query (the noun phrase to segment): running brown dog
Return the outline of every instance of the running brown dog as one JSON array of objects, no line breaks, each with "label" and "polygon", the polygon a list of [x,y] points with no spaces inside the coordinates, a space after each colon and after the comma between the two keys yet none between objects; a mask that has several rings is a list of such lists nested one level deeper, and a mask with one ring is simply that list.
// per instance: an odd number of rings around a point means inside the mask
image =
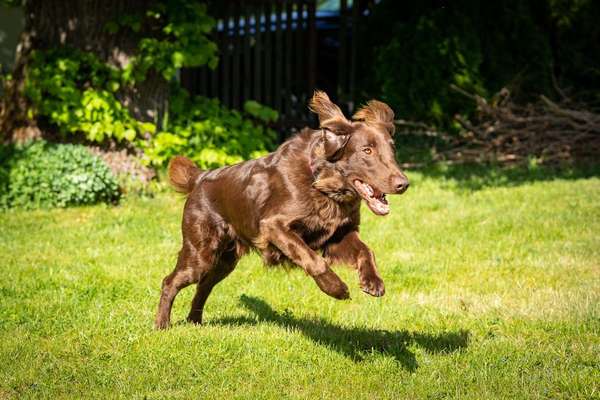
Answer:
[{"label": "running brown dog", "polygon": [[[311,276],[322,291],[338,300],[350,297],[347,286],[329,267],[336,262],[349,264],[357,268],[361,289],[372,296],[382,296],[386,290],[377,270],[373,253],[358,237],[361,197],[374,214],[385,215],[390,211],[385,194],[402,194],[410,184],[395,160],[393,136],[394,131],[393,112],[385,103],[371,100],[355,114],[350,122],[324,92],[316,92],[309,107],[319,116],[320,130],[306,129],[284,143],[274,152],[261,158],[209,171],[200,171],[191,160],[176,156],[169,165],[169,177],[173,186],[179,191],[187,194],[182,223],[183,242],[174,271],[164,278],[155,326],[160,329],[168,327],[173,301],[179,291],[190,284],[197,283],[197,289],[188,318],[190,322],[201,323],[204,304],[214,286],[232,272],[240,258],[252,248],[260,252],[266,264],[273,265],[288,261],[301,267]],[[316,173],[327,175],[328,193],[314,187]]]}]

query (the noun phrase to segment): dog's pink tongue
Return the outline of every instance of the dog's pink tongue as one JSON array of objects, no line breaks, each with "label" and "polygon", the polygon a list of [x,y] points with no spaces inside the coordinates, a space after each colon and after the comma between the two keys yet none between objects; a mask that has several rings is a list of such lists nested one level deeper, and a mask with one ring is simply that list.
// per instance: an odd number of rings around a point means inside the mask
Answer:
[{"label": "dog's pink tongue", "polygon": [[365,183],[356,179],[355,184],[357,188],[361,193],[361,195],[367,204],[371,211],[377,215],[384,215],[388,214],[390,210],[389,206],[390,205],[378,198],[373,197],[374,191],[372,187],[366,183]]},{"label": "dog's pink tongue", "polygon": [[372,211],[376,214],[379,215],[386,215],[388,214],[390,210],[389,205],[385,203],[378,199],[372,198],[372,200],[368,201],[367,200],[367,204],[371,210]]},{"label": "dog's pink tongue", "polygon": [[371,186],[361,181],[357,180],[356,179],[355,184],[365,198],[369,198],[373,196],[373,190]]}]

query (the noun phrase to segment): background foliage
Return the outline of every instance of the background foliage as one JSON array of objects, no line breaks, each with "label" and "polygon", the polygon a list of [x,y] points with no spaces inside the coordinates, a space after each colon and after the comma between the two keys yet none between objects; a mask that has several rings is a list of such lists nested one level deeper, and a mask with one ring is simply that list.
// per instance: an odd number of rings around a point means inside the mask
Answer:
[{"label": "background foliage", "polygon": [[397,111],[398,117],[426,122],[445,129],[459,128],[451,121],[454,114],[470,114],[474,105],[450,89],[451,84],[487,97],[508,85],[514,97],[525,102],[540,94],[556,96],[558,86],[590,102],[598,102],[600,98],[596,89],[600,86],[600,47],[600,28],[595,22],[600,16],[600,3],[587,0],[557,0],[548,2],[539,0],[486,2],[463,0],[448,2],[432,0],[420,2],[401,2],[384,0],[375,7],[364,28],[360,50],[377,61],[364,64],[362,91],[363,98],[381,97]]},{"label": "background foliage", "polygon": [[[30,117],[39,120],[47,130],[55,131],[68,140],[91,142],[102,144],[111,143],[143,152],[143,162],[159,168],[165,165],[171,157],[177,154],[187,155],[205,169],[238,162],[261,155],[273,147],[276,134],[267,126],[279,118],[276,112],[253,101],[246,102],[242,111],[225,109],[215,100],[199,97],[191,98],[174,77],[179,68],[206,65],[214,69],[218,60],[216,46],[207,36],[216,22],[207,15],[205,4],[174,0],[155,3],[142,13],[133,15],[123,15],[107,24],[105,29],[113,34],[123,30],[146,33],[138,44],[139,52],[127,65],[120,67],[103,62],[95,55],[67,47],[33,51],[29,65],[24,92],[31,102]],[[160,125],[136,120],[122,101],[122,90],[144,80],[152,69],[171,82],[168,111]]]},{"label": "background foliage", "polygon": [[216,44],[211,41],[207,35],[214,28],[215,20],[206,14],[206,5],[201,3],[179,0],[169,0],[150,4],[145,12],[138,14],[120,16],[117,20],[107,24],[106,29],[113,34],[122,29],[138,32],[142,30],[150,33],[141,39],[138,46],[140,54],[123,70],[127,79],[143,80],[149,70],[153,69],[159,72],[168,80],[172,79],[179,68],[207,65],[212,68],[216,67],[218,61]]},{"label": "background foliage", "polygon": [[109,139],[132,142],[143,132],[155,132],[155,126],[151,123],[145,123],[135,120],[118,99],[117,93],[120,87],[128,82],[122,70],[102,62],[93,54],[80,52],[74,49],[63,48],[55,50],[37,51],[32,54],[24,90],[34,106],[30,109],[31,118],[43,118],[53,128],[65,135],[82,135],[89,141],[101,143]]},{"label": "background foliage", "polygon": [[33,53],[26,82],[26,93],[35,107],[30,110],[32,117],[41,118],[48,124],[50,129],[56,129],[66,137],[83,137],[88,141],[102,143],[112,140],[143,150],[145,162],[156,167],[164,166],[172,156],[179,154],[187,155],[204,168],[215,167],[235,163],[264,154],[274,146],[275,133],[266,125],[278,119],[277,112],[256,102],[246,102],[243,112],[227,109],[221,106],[217,100],[200,97],[190,98],[189,94],[174,81],[171,91],[168,116],[159,132],[154,124],[135,120],[119,100],[118,91],[122,85],[127,85],[131,76],[124,70],[102,63],[93,54],[79,52],[72,49],[60,49]]},{"label": "background foliage", "polygon": [[[370,62],[359,63],[359,101],[371,98],[381,98],[392,106],[399,118],[423,122],[439,131],[465,132],[453,119],[458,114],[473,117],[474,102],[452,90],[453,85],[494,101],[493,93],[508,85],[513,101],[520,106],[541,94],[556,98],[559,92],[593,104],[600,104],[600,46],[600,27],[595,23],[600,17],[600,3],[589,0],[508,0],[484,3],[472,0],[405,2],[383,0],[376,4],[359,28],[360,58]],[[45,45],[31,52],[26,68],[25,94],[30,104],[29,115],[52,138],[126,150],[141,158],[146,165],[160,170],[174,154],[186,154],[203,168],[212,168],[261,155],[275,147],[276,139],[271,127],[278,116],[276,112],[253,101],[246,102],[242,110],[230,110],[211,99],[189,96],[176,80],[176,71],[181,67],[217,66],[218,50],[209,37],[216,21],[207,14],[205,4],[180,0],[163,0],[139,7],[138,12],[105,18],[98,28],[117,39],[124,34],[132,39],[138,52],[128,53],[125,62],[106,61],[97,55],[66,46]],[[447,146],[449,135],[431,135],[403,140],[400,157],[414,163],[435,160],[436,145]],[[154,83],[157,76],[166,89],[168,80],[172,87],[157,97],[154,119],[142,122],[130,95],[141,82]],[[16,6],[20,2],[2,1]]]},{"label": "background foliage", "polygon": [[85,146],[68,144],[52,144],[37,140],[29,144],[18,146],[4,146],[0,148],[0,207],[22,207],[29,208],[64,207],[78,205],[94,204],[100,202],[113,202],[118,200],[120,196],[117,181],[105,163],[97,157],[92,155]]},{"label": "background foliage", "polygon": [[218,100],[197,96],[192,98],[182,89],[178,95],[173,97],[170,109],[171,118],[165,131],[160,132],[143,146],[145,160],[152,165],[159,166],[165,165],[172,156],[183,155],[192,159],[202,168],[211,168],[234,163],[263,155],[275,145],[276,133],[264,125],[279,118],[277,112],[255,102],[246,102],[243,112],[228,109],[220,105]]}]

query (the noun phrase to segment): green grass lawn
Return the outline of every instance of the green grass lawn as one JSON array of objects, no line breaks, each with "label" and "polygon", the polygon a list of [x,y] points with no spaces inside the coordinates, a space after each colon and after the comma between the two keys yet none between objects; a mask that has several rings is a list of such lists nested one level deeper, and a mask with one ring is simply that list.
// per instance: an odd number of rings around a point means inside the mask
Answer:
[{"label": "green grass lawn", "polygon": [[301,270],[265,269],[255,254],[242,260],[232,275],[216,288],[206,305],[204,326],[194,326],[184,322],[194,289],[182,290],[173,309],[174,328],[157,333],[152,327],[162,277],[172,270],[180,243],[179,228],[183,199],[174,193],[163,193],[152,199],[130,198],[117,207],[103,206],[47,211],[15,211],[0,213],[0,398],[220,398],[429,399],[600,398],[600,179],[596,177],[539,177],[459,173],[439,172],[408,172],[413,186],[404,196],[391,198],[392,213],[387,217],[376,217],[363,208],[362,237],[375,252],[387,288],[384,298],[374,298],[360,292],[355,272],[344,267],[337,269],[350,287],[352,300],[341,302],[325,296]]}]

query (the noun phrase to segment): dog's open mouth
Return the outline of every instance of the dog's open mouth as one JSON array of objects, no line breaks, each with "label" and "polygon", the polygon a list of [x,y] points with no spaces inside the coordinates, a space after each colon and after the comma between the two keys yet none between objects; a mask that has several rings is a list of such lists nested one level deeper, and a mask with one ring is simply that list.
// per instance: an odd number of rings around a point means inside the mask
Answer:
[{"label": "dog's open mouth", "polygon": [[385,215],[389,213],[390,209],[389,204],[385,196],[385,194],[374,188],[370,185],[362,181],[355,179],[353,182],[356,189],[359,194],[366,202],[368,206],[372,212],[378,215]]}]

